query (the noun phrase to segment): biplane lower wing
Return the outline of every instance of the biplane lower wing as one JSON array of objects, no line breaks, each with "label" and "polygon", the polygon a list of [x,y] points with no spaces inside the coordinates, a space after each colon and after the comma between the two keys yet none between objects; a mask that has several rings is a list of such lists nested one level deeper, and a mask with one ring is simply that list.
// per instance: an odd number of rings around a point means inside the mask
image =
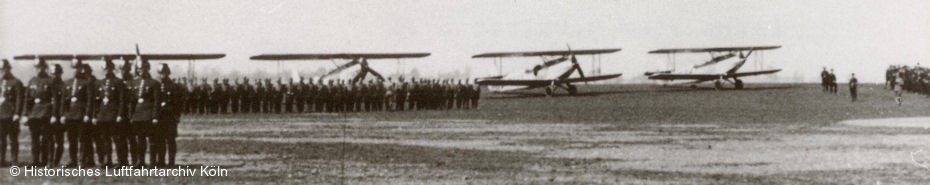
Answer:
[{"label": "biplane lower wing", "polygon": [[748,72],[736,73],[734,76],[738,77],[751,76],[759,75],[776,73],[782,70],[780,69],[772,69],[774,70],[770,70],[754,71]]},{"label": "biplane lower wing", "polygon": [[429,53],[335,53],[331,54],[268,54],[258,55],[250,57],[251,60],[319,60],[342,59],[356,59],[360,58],[371,59],[390,59],[413,58],[421,58],[426,57],[432,55]]},{"label": "biplane lower wing", "polygon": [[730,74],[682,74],[660,73],[649,76],[649,79],[660,80],[691,80],[704,81],[715,80],[723,78],[729,78],[751,76],[767,74],[775,73],[781,71],[781,69],[775,69],[771,70],[754,71],[746,72],[741,72]]},{"label": "biplane lower wing", "polygon": [[497,79],[501,79],[504,77],[500,75],[497,76],[493,76],[481,77],[475,79],[480,80],[484,80]]},{"label": "biplane lower wing", "polygon": [[569,78],[553,80],[516,80],[494,79],[482,79],[478,80],[477,84],[481,85],[504,86],[545,86],[550,85],[554,82],[557,84],[584,82],[597,81],[610,79],[619,77],[623,74],[611,74],[609,75],[590,76],[583,78]]}]

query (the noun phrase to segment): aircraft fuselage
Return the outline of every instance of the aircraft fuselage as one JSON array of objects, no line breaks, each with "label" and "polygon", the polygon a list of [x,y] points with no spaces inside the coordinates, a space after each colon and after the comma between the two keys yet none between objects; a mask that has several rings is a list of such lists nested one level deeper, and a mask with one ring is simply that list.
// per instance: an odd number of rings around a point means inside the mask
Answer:
[{"label": "aircraft fuselage", "polygon": [[[517,71],[505,75],[500,79],[505,80],[556,80],[570,76],[574,72],[573,63],[569,62],[561,62],[545,68],[534,70],[536,67],[525,70]],[[537,88],[542,86],[515,86],[510,85],[506,86],[488,86],[488,90],[492,92],[502,92],[518,90],[525,89]]]}]

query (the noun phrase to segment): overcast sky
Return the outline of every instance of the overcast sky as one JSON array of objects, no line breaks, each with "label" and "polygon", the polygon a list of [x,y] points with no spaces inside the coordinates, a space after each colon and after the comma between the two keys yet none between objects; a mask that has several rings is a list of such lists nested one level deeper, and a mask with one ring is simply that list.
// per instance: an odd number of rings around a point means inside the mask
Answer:
[{"label": "overcast sky", "polygon": [[[767,67],[785,69],[773,77],[760,77],[754,81],[818,81],[818,72],[823,66],[835,68],[840,79],[846,79],[852,71],[863,81],[883,81],[884,69],[890,64],[930,64],[930,0],[744,0],[722,1],[718,0],[566,1],[511,0],[507,1],[473,0],[459,1],[409,0],[378,1],[316,0],[201,0],[195,1],[151,0],[134,1],[116,0],[81,1],[1,0],[0,5],[0,57],[11,58],[15,55],[39,53],[132,53],[134,44],[138,43],[143,53],[226,53],[227,57],[220,60],[199,62],[198,72],[249,73],[257,71],[279,71],[273,63],[248,61],[249,56],[266,53],[389,52],[432,52],[431,58],[404,60],[403,66],[398,66],[395,60],[371,61],[373,67],[388,74],[417,68],[423,76],[469,71],[474,78],[498,73],[492,61],[471,59],[472,55],[484,52],[564,49],[624,48],[618,53],[601,56],[603,73],[624,73],[624,79],[631,81],[641,78],[643,72],[665,68],[667,56],[646,54],[651,50],[663,48],[759,45],[783,45],[782,49],[765,52],[761,64]],[[298,69],[304,73],[334,66],[331,61],[313,63],[289,62],[284,64],[283,69]],[[539,63],[539,58],[505,59],[504,71],[521,70]],[[21,79],[31,75],[32,69],[20,63],[14,71]],[[707,59],[707,55],[678,56],[678,62]],[[589,71],[591,57],[581,57],[584,67]],[[175,71],[184,71],[185,65],[177,62]],[[760,68],[750,63],[747,68]]]}]

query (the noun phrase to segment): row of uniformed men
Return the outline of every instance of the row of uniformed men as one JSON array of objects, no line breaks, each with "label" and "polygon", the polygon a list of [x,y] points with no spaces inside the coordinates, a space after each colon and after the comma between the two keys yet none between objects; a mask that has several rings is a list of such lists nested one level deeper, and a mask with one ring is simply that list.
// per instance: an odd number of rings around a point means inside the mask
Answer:
[{"label": "row of uniformed men", "polygon": [[325,82],[313,83],[313,79],[301,80],[283,83],[279,78],[275,84],[269,79],[259,80],[253,85],[248,78],[242,78],[241,83],[230,84],[228,78],[221,81],[215,78],[212,85],[204,78],[200,84],[188,83],[187,79],[182,78],[182,85],[188,87],[184,97],[185,102],[189,102],[184,111],[188,113],[205,114],[250,113],[283,113],[392,111],[438,109],[464,109],[477,108],[480,97],[480,86],[458,80],[457,84],[452,80],[413,80],[409,83],[402,79],[396,80],[370,80],[366,82],[354,82],[346,80],[331,80]]},{"label": "row of uniformed men", "polygon": [[[169,80],[170,71],[167,65],[163,65],[158,71],[161,80],[155,79],[149,74],[150,66],[146,60],[136,64],[133,75],[133,66],[127,61],[121,68],[121,78],[117,77],[115,64],[108,60],[104,66],[105,76],[101,79],[96,79],[92,74],[90,65],[84,64],[78,60],[73,61],[71,66],[75,72],[73,77],[65,81],[62,80],[63,68],[57,64],[52,66],[40,59],[35,63],[36,75],[24,84],[9,72],[12,68],[7,60],[3,60],[2,73],[2,90],[0,96],[0,132],[1,139],[0,161],[5,165],[15,165],[18,161],[18,134],[20,124],[27,125],[30,133],[32,165],[58,167],[66,145],[70,160],[66,167],[78,166],[89,167],[99,165],[113,166],[114,147],[119,166],[146,166],[146,151],[148,150],[149,164],[159,166],[173,166],[175,161],[177,128],[180,117],[181,103],[184,87]],[[6,147],[10,146],[11,162],[6,161]],[[67,137],[67,145],[64,142]]]}]

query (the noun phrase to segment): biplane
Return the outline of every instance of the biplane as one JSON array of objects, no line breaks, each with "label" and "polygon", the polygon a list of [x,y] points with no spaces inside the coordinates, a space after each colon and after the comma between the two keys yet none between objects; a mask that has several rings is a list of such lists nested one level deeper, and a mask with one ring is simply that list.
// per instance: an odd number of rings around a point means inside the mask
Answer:
[{"label": "biplane", "polygon": [[[692,88],[697,86],[694,84],[710,81],[714,81],[715,88],[719,89],[723,88],[722,82],[727,82],[732,83],[735,89],[741,89],[745,86],[740,78],[744,77],[777,73],[782,69],[764,69],[752,71],[742,71],[740,70],[747,62],[751,54],[755,51],[772,50],[780,48],[782,46],[750,46],[748,47],[724,47],[702,48],[689,48],[661,49],[648,52],[650,54],[667,54],[672,67],[671,70],[648,72],[645,73],[648,79],[669,81],[680,80],[689,80]],[[675,64],[674,55],[684,53],[705,53],[710,54],[710,59],[695,65],[691,68],[687,68],[682,70],[675,70]]]},{"label": "biplane", "polygon": [[[611,79],[619,77],[623,74],[614,74],[587,76],[586,77],[576,57],[578,55],[596,55],[613,53],[622,50],[618,49],[561,50],[551,51],[509,52],[503,52],[485,53],[472,56],[472,58],[496,58],[499,60],[506,57],[540,57],[543,62],[532,68],[503,75],[478,79],[476,84],[488,86],[489,91],[494,92],[502,92],[526,89],[545,88],[545,95],[552,96],[556,90],[560,88],[565,90],[571,95],[577,95],[577,87],[572,83],[583,83]],[[577,72],[578,77],[571,77]],[[501,67],[498,60],[498,68],[502,68]]]},{"label": "biplane", "polygon": [[319,61],[330,60],[348,60],[349,62],[340,65],[336,65],[335,68],[320,76],[316,79],[321,82],[332,79],[339,79],[348,80],[353,83],[364,80],[369,74],[380,80],[385,79],[382,75],[368,65],[368,60],[391,59],[420,58],[427,57],[431,53],[333,53],[331,54],[263,54],[250,57],[251,60],[279,61],[292,60],[315,60]]},{"label": "biplane", "polygon": [[193,61],[199,60],[218,59],[225,57],[225,54],[220,53],[202,54],[142,54],[139,49],[138,45],[136,45],[134,54],[31,54],[15,56],[14,60],[33,60],[40,59],[50,61],[48,60],[67,61],[75,60],[88,61],[104,61],[123,60],[127,63],[132,63],[143,60],[148,61],[158,60],[159,61],[188,61],[188,77],[193,78],[195,74]]}]

